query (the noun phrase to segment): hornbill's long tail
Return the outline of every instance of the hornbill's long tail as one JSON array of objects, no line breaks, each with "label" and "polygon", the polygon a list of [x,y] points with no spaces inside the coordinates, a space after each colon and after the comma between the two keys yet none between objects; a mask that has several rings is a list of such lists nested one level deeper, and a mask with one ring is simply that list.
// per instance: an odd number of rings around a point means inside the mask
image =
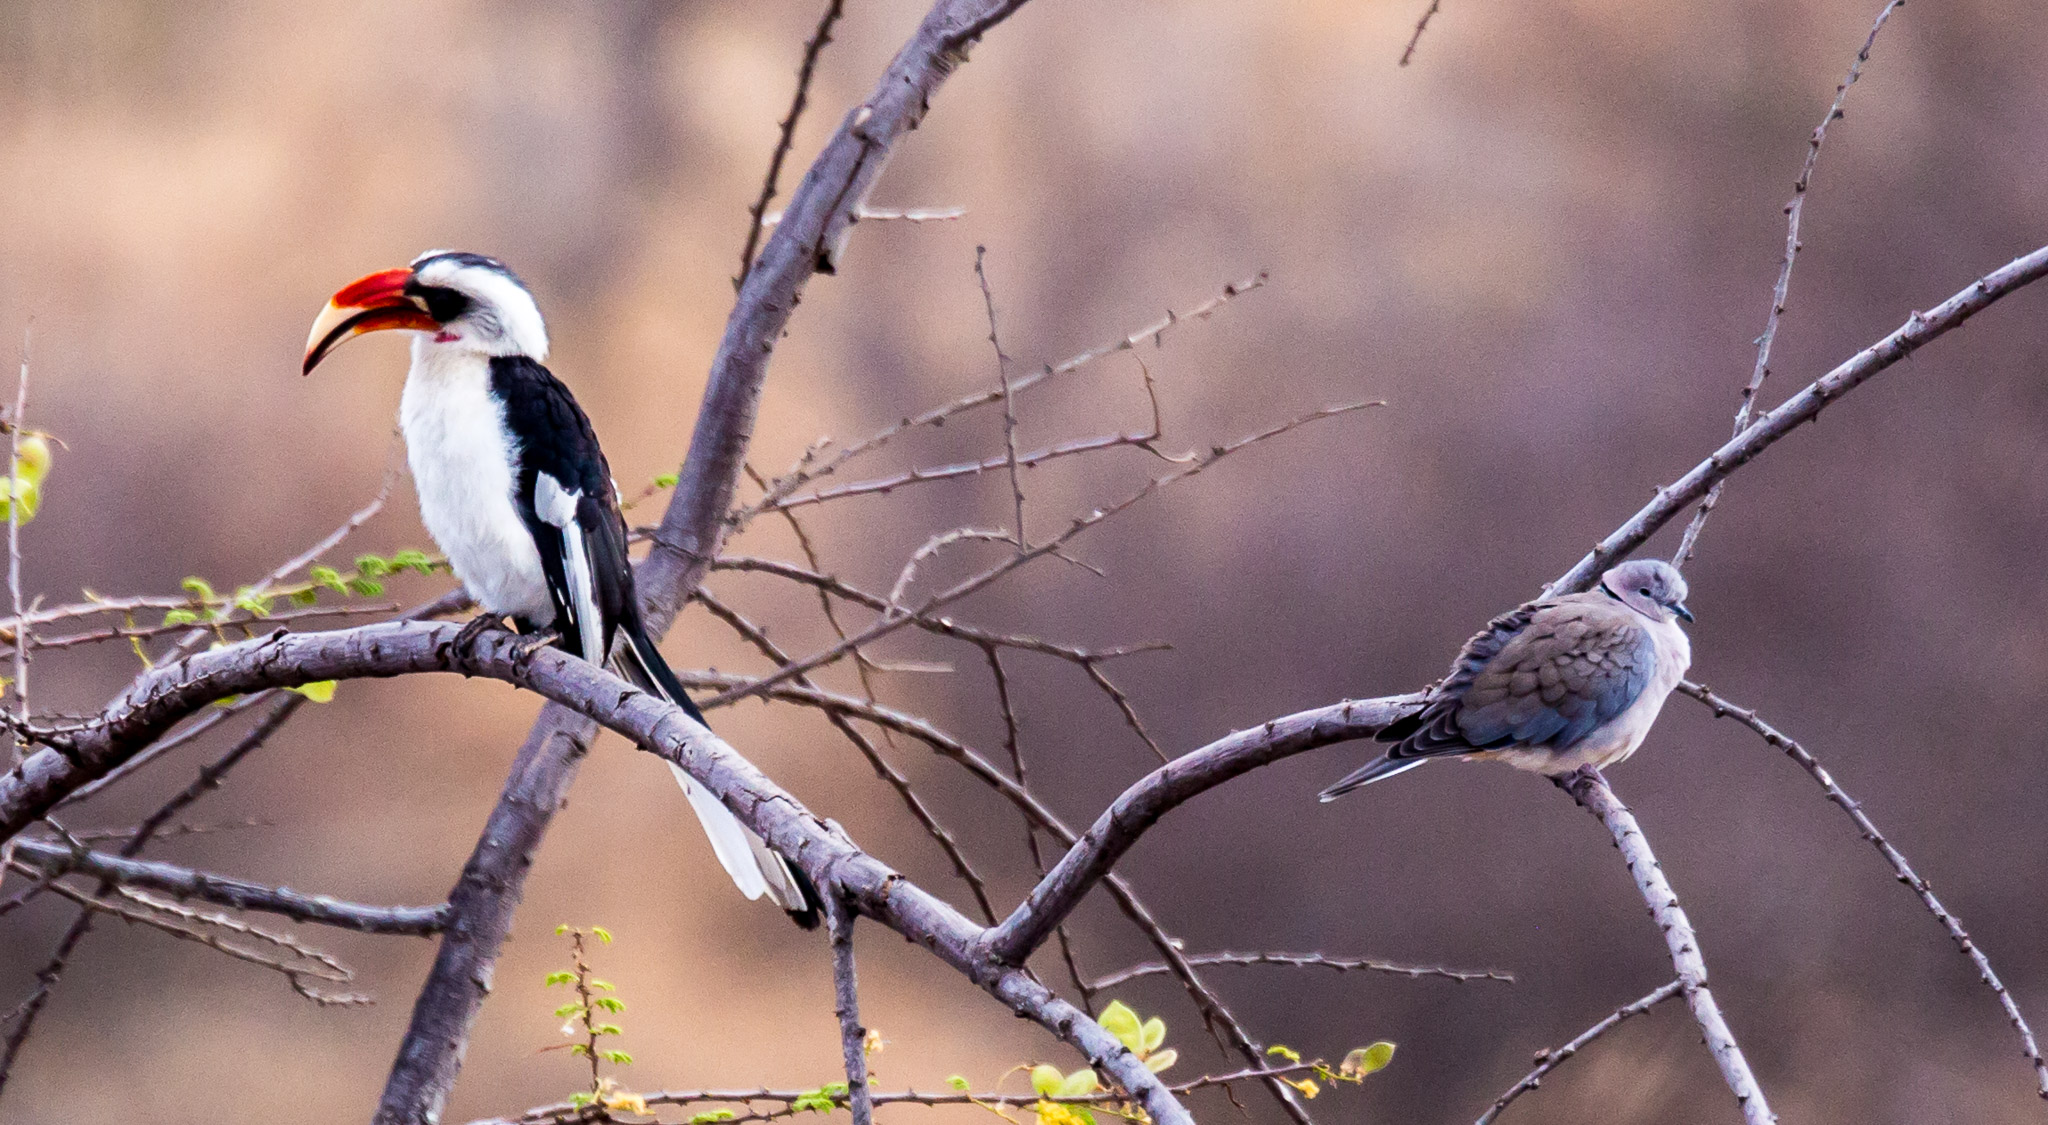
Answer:
[{"label": "hornbill's long tail", "polygon": [[[808,876],[773,850],[717,799],[672,762],[670,768],[704,828],[716,856],[742,893],[751,900],[765,895],[784,909],[801,928],[814,929],[821,919],[822,900]],[[704,718],[637,620],[621,623],[622,644],[615,649],[614,669],[630,682],[681,707],[692,719],[704,724]]]}]

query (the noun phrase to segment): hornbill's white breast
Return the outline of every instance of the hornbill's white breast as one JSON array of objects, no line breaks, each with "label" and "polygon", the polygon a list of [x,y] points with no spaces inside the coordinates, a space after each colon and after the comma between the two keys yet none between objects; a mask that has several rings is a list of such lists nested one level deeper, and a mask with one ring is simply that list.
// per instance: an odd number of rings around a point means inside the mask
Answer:
[{"label": "hornbill's white breast", "polygon": [[401,398],[400,419],[424,525],[450,561],[455,573],[483,609],[498,615],[515,615],[546,626],[555,616],[538,550],[515,502],[517,457],[501,402],[493,392],[488,358],[475,352],[439,347],[424,335],[415,340],[412,366]]}]

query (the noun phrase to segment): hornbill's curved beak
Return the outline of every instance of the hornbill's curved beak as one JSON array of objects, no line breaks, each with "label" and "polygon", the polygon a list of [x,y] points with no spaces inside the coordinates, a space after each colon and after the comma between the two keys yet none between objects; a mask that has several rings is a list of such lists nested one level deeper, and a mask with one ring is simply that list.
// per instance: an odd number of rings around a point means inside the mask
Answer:
[{"label": "hornbill's curved beak", "polygon": [[390,329],[435,330],[441,326],[404,289],[413,274],[409,267],[376,272],[356,280],[336,293],[316,319],[309,335],[302,373],[307,374],[328,354],[348,339],[367,332]]}]

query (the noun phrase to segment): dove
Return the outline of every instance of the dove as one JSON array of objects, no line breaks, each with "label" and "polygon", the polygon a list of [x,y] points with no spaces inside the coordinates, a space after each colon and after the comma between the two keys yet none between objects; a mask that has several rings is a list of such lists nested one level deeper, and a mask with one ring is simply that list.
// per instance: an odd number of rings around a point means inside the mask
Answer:
[{"label": "dove", "polygon": [[1421,711],[1383,727],[1375,739],[1394,744],[1386,753],[1320,793],[1323,802],[1441,757],[1500,760],[1521,769],[1558,777],[1588,765],[1602,769],[1626,759],[1641,745],[1666,700],[1690,666],[1690,643],[1678,621],[1691,622],[1685,579],[1675,567],[1659,559],[1624,561],[1605,572],[1595,590],[1535,600],[1497,618],[1464,645],[1445,680],[1432,691]]}]

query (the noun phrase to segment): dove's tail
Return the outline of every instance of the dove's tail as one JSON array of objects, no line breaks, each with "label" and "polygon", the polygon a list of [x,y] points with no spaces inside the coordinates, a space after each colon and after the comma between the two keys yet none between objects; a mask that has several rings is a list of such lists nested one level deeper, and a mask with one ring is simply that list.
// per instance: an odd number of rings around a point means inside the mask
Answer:
[{"label": "dove's tail", "polygon": [[1414,757],[1397,759],[1389,756],[1377,759],[1348,775],[1319,794],[1320,801],[1328,802],[1366,785],[1423,765],[1428,759],[1424,757]]},{"label": "dove's tail", "polygon": [[[715,854],[740,891],[750,900],[766,895],[789,914],[800,927],[811,930],[819,924],[822,902],[815,887],[799,868],[787,862],[708,791],[671,763],[672,771],[703,827]],[[704,719],[638,621],[627,621],[620,627],[627,643],[618,647],[614,664],[620,675],[640,688],[675,703],[700,724]]]}]

